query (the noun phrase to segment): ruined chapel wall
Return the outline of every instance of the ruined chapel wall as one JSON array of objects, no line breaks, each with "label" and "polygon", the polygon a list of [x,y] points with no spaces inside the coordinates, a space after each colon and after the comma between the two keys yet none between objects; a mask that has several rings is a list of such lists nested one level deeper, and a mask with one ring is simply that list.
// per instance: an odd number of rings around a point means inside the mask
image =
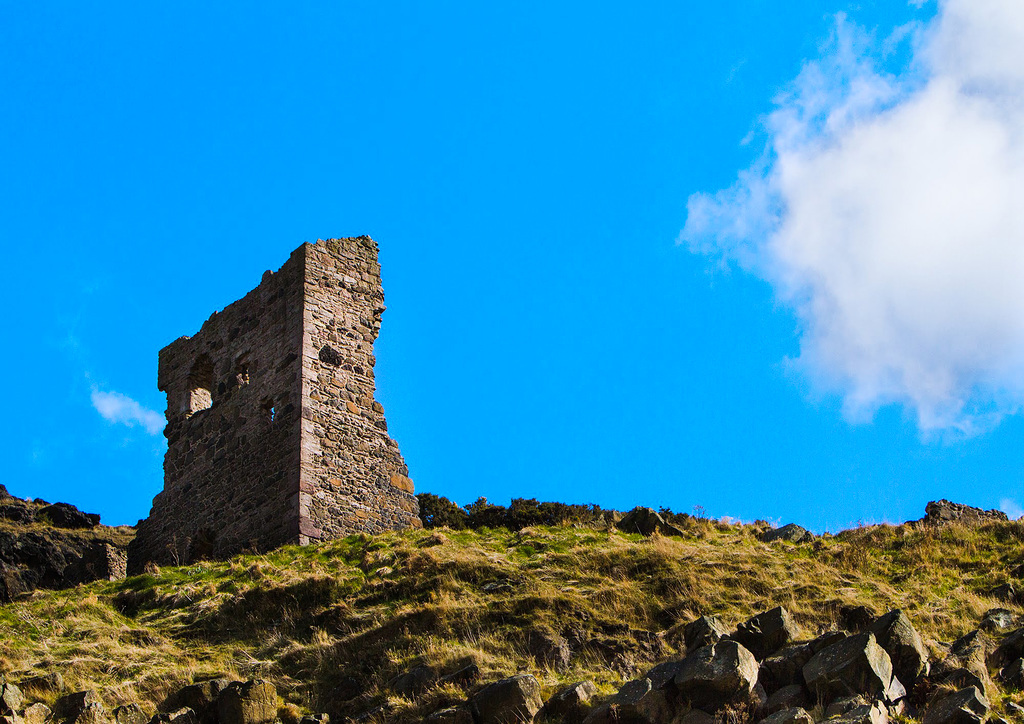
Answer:
[{"label": "ruined chapel wall", "polygon": [[303,324],[302,362],[303,370],[302,449],[300,495],[301,541],[333,538],[356,531],[379,532],[419,525],[418,506],[405,462],[396,443],[388,434],[383,408],[375,399],[373,343],[379,332],[384,305],[376,243],[368,237],[321,241],[306,246],[305,306]]},{"label": "ruined chapel wall", "polygon": [[263,282],[250,293],[209,318],[195,336],[180,338],[160,351],[158,387],[168,395],[164,490],[155,497],[150,517],[143,521],[129,557],[134,569],[149,559],[158,562],[186,561],[201,557],[224,558],[251,546],[266,549],[298,540],[298,480],[299,474],[302,311],[304,284],[304,256],[300,247],[276,274],[265,273]]}]

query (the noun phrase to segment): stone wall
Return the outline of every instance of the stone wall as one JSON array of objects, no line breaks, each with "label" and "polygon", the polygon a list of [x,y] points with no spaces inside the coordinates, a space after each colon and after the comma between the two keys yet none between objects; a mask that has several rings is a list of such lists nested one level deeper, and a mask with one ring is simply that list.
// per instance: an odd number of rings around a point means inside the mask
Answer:
[{"label": "stone wall", "polygon": [[409,475],[396,443],[388,436],[381,406],[374,400],[373,345],[384,307],[375,242],[367,237],[304,243],[276,273],[266,272],[261,284],[244,298],[213,314],[194,337],[182,337],[160,351],[158,387],[167,394],[165,482],[129,551],[129,572],[139,572],[147,561],[166,563],[226,557],[244,550],[266,550],[288,543],[307,543],[359,531],[376,532],[418,525],[418,510]]},{"label": "stone wall", "polygon": [[419,525],[418,507],[407,468],[395,441],[388,436],[383,407],[375,399],[373,344],[379,332],[384,305],[376,243],[367,236],[353,239],[331,240],[307,247],[302,357],[303,406],[300,511],[302,541],[336,537],[356,530],[376,532]]}]

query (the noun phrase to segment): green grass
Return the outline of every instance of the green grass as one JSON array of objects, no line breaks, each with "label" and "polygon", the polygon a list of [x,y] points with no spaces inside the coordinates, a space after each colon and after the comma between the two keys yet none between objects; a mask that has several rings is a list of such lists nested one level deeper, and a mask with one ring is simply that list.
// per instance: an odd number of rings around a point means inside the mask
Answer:
[{"label": "green grass", "polygon": [[[1013,522],[928,530],[905,526],[873,526],[819,539],[811,544],[761,543],[754,528],[693,519],[682,538],[643,538],[610,530],[536,527],[514,533],[502,529],[413,531],[377,536],[358,535],[317,546],[283,548],[267,554],[173,568],[117,582],[100,582],[68,591],[42,592],[0,608],[0,673],[15,679],[59,669],[73,688],[96,687],[110,706],[134,700],[153,710],[170,691],[197,678],[210,676],[263,677],[274,681],[285,700],[303,710],[328,710],[335,715],[353,714],[387,700],[397,721],[419,721],[426,712],[466,696],[454,686],[437,687],[414,701],[395,696],[384,683],[422,662],[447,672],[473,661],[482,669],[485,681],[524,670],[535,674],[548,694],[564,683],[590,678],[606,693],[675,651],[681,626],[701,614],[714,614],[730,625],[775,605],[787,606],[808,637],[835,626],[840,605],[866,605],[878,612],[902,607],[928,642],[949,641],[974,628],[986,609],[1005,605],[986,594],[1024,560],[1024,526]],[[564,672],[539,664],[527,650],[530,635],[543,632],[607,645],[585,647]],[[350,676],[358,682],[363,696],[345,704],[332,692]]]}]

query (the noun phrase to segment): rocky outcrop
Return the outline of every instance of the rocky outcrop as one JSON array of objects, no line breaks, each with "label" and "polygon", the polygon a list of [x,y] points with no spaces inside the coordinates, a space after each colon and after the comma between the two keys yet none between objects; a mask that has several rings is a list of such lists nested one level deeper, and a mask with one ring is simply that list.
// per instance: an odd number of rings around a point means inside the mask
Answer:
[{"label": "rocky outcrop", "polygon": [[937,526],[956,522],[968,524],[977,524],[994,521],[1008,521],[1008,516],[1000,510],[987,510],[943,500],[929,502],[925,509],[926,515],[920,522],[929,525]]},{"label": "rocky outcrop", "polygon": [[662,535],[682,536],[683,532],[678,528],[666,522],[659,513],[648,507],[636,507],[624,516],[616,524],[618,529],[627,533],[639,533],[645,536],[651,536],[656,532]]},{"label": "rocky outcrop", "polygon": [[44,501],[23,500],[10,495],[0,485],[0,603],[11,601],[16,596],[39,588],[54,589],[65,588],[95,580],[116,580],[125,576],[127,545],[133,534],[132,528],[124,527],[114,528],[100,525],[98,515],[84,513],[65,503],[49,504]]}]

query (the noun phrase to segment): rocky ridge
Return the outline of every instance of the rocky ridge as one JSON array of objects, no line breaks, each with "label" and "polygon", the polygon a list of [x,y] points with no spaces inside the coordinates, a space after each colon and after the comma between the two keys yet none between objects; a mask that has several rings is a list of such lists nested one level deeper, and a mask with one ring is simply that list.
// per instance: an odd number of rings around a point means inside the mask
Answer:
[{"label": "rocky ridge", "polygon": [[99,515],[85,513],[66,503],[51,504],[41,500],[26,500],[10,495],[4,486],[0,484],[0,603],[9,602],[17,596],[38,588],[61,589],[96,580],[116,580],[125,577],[127,544],[134,534],[133,528],[101,526]]}]

